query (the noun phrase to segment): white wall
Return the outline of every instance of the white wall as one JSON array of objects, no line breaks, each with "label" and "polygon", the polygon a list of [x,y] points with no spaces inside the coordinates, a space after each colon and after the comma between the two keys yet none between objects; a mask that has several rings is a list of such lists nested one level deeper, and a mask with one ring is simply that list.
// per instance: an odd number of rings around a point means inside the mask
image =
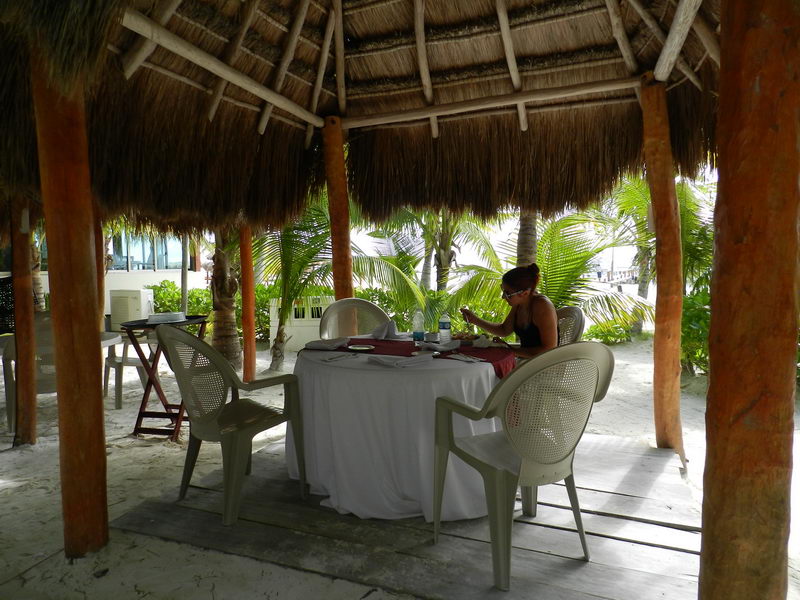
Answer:
[{"label": "white wall", "polygon": [[[106,274],[105,285],[105,313],[110,314],[110,290],[123,289],[127,290],[134,289],[141,289],[148,285],[157,284],[164,280],[170,280],[180,287],[181,274],[180,270],[161,270],[157,271],[147,270],[139,271],[110,271]],[[207,288],[206,271],[188,271],[188,288]],[[45,293],[49,293],[49,281],[46,272],[42,272],[43,285]]]}]

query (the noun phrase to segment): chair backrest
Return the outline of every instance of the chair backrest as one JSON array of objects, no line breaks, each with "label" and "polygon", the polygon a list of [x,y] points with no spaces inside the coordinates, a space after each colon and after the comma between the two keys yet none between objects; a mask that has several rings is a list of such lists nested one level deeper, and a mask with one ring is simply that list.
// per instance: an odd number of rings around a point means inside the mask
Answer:
[{"label": "chair backrest", "polygon": [[345,298],[337,301],[328,306],[321,317],[319,333],[321,339],[328,339],[369,333],[374,330],[377,326],[390,320],[389,316],[379,307],[373,303],[359,298]]},{"label": "chair backrest", "polygon": [[237,389],[234,383],[237,377],[230,364],[221,354],[205,342],[190,333],[170,325],[161,325],[156,328],[157,337],[166,355],[168,362],[176,377],[182,398],[190,420],[192,435],[200,439],[212,441],[219,439],[217,417],[227,401],[230,390],[236,397]]},{"label": "chair backrest", "polygon": [[561,346],[579,341],[582,335],[584,327],[584,315],[580,308],[571,306],[567,306],[556,310],[559,335],[558,345]]},{"label": "chair backrest", "polygon": [[614,359],[609,349],[598,342],[578,342],[550,350],[520,365],[497,385],[487,400],[487,416],[500,416],[510,443],[522,460],[524,472],[526,463],[537,465],[556,465],[570,458],[585,428],[593,403],[602,399],[607,392],[613,370]]}]

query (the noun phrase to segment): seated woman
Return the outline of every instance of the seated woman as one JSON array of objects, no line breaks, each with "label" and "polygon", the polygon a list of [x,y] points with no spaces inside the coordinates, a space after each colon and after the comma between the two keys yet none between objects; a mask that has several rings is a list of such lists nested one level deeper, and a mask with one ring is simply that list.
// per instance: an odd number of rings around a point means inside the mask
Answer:
[{"label": "seated woman", "polygon": [[466,322],[474,324],[492,334],[501,337],[516,333],[520,341],[520,348],[514,348],[515,355],[521,358],[530,358],[556,347],[558,343],[557,316],[553,303],[545,296],[535,291],[540,278],[539,267],[534,263],[527,267],[517,267],[505,273],[502,278],[502,297],[512,306],[509,314],[502,323],[489,322],[479,318],[467,308],[462,308],[461,312]]}]

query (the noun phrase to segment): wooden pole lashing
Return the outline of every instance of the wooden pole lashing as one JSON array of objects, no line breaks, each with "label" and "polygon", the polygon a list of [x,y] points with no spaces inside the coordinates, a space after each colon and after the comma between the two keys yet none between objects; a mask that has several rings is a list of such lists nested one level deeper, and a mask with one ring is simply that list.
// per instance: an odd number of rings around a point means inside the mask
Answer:
[{"label": "wooden pole lashing", "polygon": [[256,359],[255,326],[255,291],[254,270],[252,250],[252,234],[250,226],[244,225],[240,228],[240,255],[241,277],[242,319],[243,347],[243,379],[246,383],[255,379]]},{"label": "wooden pole lashing", "polygon": [[39,167],[47,237],[58,400],[61,486],[64,527],[64,549],[67,557],[80,557],[105,545],[108,540],[108,515],[106,495],[106,463],[100,337],[97,321],[97,281],[94,239],[94,217],[90,180],[83,88],[78,84],[68,97],[49,85],[46,65],[34,59],[32,66],[31,86],[35,110]]},{"label": "wooden pole lashing", "polygon": [[16,355],[15,363],[16,419],[14,445],[35,444],[37,420],[34,310],[31,265],[31,235],[28,202],[22,199],[12,201],[11,222],[12,269]]},{"label": "wooden pole lashing", "polygon": [[652,72],[642,77],[641,100],[643,118],[644,152],[655,225],[657,286],[655,331],[654,338],[654,414],[657,446],[672,448],[684,459],[680,407],[680,354],[683,289],[680,219],[676,194],[665,84],[655,81]]},{"label": "wooden pole lashing", "polygon": [[324,158],[331,226],[334,289],[336,299],[353,297],[352,259],[350,241],[349,205],[341,120],[338,116],[326,117],[323,130]]},{"label": "wooden pole lashing", "polygon": [[711,288],[710,367],[706,420],[706,451],[699,597],[703,600],[786,599],[793,433],[797,363],[799,252],[798,234],[800,153],[798,149],[800,92],[800,5],[782,0],[754,0],[721,3],[721,63],[718,124],[717,128],[719,183],[715,214],[715,254]]}]

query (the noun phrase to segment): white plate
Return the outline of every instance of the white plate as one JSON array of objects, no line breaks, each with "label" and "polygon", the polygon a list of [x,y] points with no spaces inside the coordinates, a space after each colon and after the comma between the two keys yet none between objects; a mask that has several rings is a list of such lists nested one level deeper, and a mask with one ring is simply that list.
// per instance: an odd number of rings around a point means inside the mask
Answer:
[{"label": "white plate", "polygon": [[420,350],[422,351],[418,351],[412,352],[412,356],[426,355],[430,354],[434,357],[440,356],[440,352],[436,351],[426,350]]},{"label": "white plate", "polygon": [[375,345],[368,345],[348,345],[348,349],[355,352],[367,352],[375,349]]}]

